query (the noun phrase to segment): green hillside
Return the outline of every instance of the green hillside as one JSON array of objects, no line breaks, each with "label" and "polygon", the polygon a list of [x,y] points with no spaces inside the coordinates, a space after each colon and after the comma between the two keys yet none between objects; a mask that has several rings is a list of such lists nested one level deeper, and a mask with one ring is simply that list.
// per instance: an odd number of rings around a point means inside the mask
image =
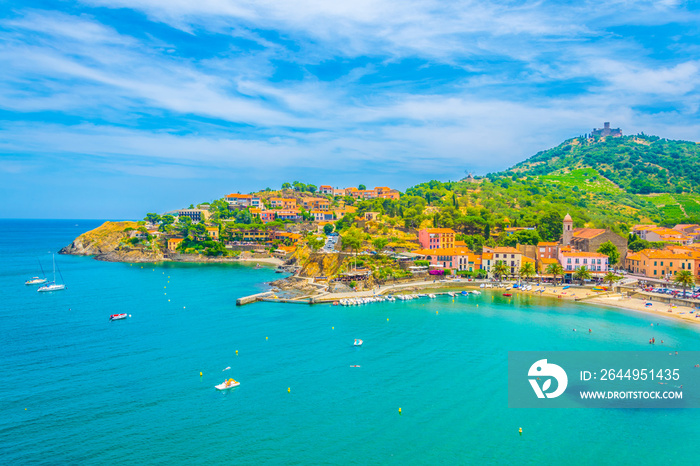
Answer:
[{"label": "green hillside", "polygon": [[642,134],[634,136],[599,138],[588,139],[584,138],[571,139],[554,148],[543,151],[505,171],[509,175],[515,173],[534,176],[570,174],[577,169],[592,168],[601,176],[628,192],[635,194],[666,193],[700,193],[700,145],[693,142],[668,140]]},{"label": "green hillside", "polygon": [[625,235],[633,224],[652,223],[670,226],[680,223],[700,223],[700,145],[691,142],[667,140],[652,136],[638,135],[618,138],[578,138],[567,141],[557,147],[541,152],[508,170],[473,180],[446,183],[433,181],[408,188],[400,203],[384,200],[358,202],[359,212],[374,210],[396,217],[407,227],[428,226],[452,227],[465,236],[485,241],[492,232],[498,232],[509,226],[536,227],[536,233],[519,232],[521,242],[535,242],[538,238],[555,241],[561,233],[561,220],[567,212],[572,215],[576,227],[609,228]]}]

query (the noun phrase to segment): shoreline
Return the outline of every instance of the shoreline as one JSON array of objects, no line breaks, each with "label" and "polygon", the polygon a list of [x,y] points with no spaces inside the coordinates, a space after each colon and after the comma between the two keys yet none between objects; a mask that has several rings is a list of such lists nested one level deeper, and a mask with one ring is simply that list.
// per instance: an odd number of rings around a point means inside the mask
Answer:
[{"label": "shoreline", "polygon": [[[683,305],[672,305],[644,299],[631,297],[626,297],[618,292],[611,295],[598,293],[588,288],[572,287],[564,290],[561,284],[553,287],[545,287],[545,292],[525,291],[511,288],[508,292],[526,295],[539,296],[570,301],[575,303],[590,304],[603,307],[618,309],[671,318],[681,321],[700,324],[700,306],[699,302],[696,308]],[[393,285],[380,286],[370,290],[329,293],[321,293],[315,296],[310,296],[314,303],[323,304],[328,304],[341,299],[364,298],[385,295],[410,294],[416,292],[425,293],[433,291],[441,292],[471,289],[482,291],[504,291],[509,285],[494,286],[490,288],[480,288],[481,282],[435,282],[419,281]],[[645,303],[652,303],[648,307]]]}]

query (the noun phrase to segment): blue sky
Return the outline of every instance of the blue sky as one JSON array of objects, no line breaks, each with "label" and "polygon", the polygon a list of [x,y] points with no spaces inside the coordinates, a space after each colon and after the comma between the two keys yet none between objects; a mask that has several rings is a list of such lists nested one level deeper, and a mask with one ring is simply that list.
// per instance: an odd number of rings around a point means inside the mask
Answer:
[{"label": "blue sky", "polygon": [[246,192],[297,180],[318,185],[388,185],[402,189],[422,181],[461,179],[466,170],[479,174],[501,170],[533,154],[610,122],[627,134],[640,132],[687,140],[700,141],[699,105],[700,67],[700,13],[698,2],[662,1],[505,1],[275,0],[97,0],[25,2],[0,0],[0,194],[0,218],[139,218],[149,211],[161,212],[237,192]]}]

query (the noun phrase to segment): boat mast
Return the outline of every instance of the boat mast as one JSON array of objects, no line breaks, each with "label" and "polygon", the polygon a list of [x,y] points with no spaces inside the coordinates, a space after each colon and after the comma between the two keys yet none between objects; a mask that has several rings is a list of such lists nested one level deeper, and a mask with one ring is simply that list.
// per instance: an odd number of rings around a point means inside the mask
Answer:
[{"label": "boat mast", "polygon": [[41,264],[40,260],[38,260],[40,267],[40,269],[42,273],[43,278],[47,278],[45,276],[45,271],[44,273],[43,268]]},{"label": "boat mast", "polygon": [[[64,284],[65,284],[65,280],[63,279],[62,274],[60,270],[60,268],[58,268],[59,275],[61,279],[61,283]],[[55,261],[55,257],[54,255],[54,259]],[[54,279],[55,281],[55,277],[54,275]]]}]

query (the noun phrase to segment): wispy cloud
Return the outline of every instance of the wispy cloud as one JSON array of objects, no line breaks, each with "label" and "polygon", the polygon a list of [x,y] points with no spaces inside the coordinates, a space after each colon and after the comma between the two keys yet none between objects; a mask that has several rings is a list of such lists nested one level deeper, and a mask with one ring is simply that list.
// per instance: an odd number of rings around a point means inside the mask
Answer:
[{"label": "wispy cloud", "polygon": [[360,0],[355,2],[298,1],[168,0],[85,0],[64,10],[30,9],[19,3],[0,20],[0,118],[4,119],[0,135],[0,176],[37,173],[43,161],[61,160],[61,166],[100,176],[145,176],[152,179],[187,178],[195,191],[202,186],[194,181],[218,176],[216,170],[234,173],[229,181],[243,191],[259,187],[265,176],[280,181],[292,173],[353,183],[353,178],[405,180],[406,184],[428,177],[457,178],[467,169],[479,173],[501,169],[537,151],[611,120],[628,132],[641,131],[698,140],[699,66],[696,56],[700,18],[680,2],[610,1],[604,9],[597,2]]}]

